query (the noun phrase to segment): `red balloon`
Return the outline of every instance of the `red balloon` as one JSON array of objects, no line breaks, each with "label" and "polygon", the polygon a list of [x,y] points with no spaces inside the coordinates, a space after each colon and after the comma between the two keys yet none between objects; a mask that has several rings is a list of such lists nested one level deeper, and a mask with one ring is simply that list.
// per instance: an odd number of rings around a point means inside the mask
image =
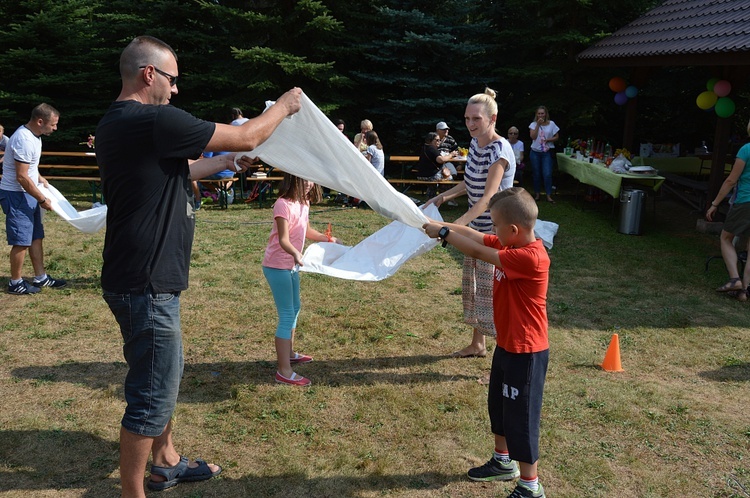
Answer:
[{"label": "red balloon", "polygon": [[617,93],[625,91],[627,87],[627,83],[623,78],[619,77],[613,77],[609,82],[609,87],[612,91]]},{"label": "red balloon", "polygon": [[731,83],[726,80],[721,80],[716,82],[713,88],[713,92],[719,97],[725,97],[731,93]]}]

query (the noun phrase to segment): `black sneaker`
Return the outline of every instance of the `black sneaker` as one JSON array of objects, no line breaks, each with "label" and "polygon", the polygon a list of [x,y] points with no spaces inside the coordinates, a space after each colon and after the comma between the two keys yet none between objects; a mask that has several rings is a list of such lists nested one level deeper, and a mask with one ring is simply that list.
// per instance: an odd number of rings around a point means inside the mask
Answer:
[{"label": "black sneaker", "polygon": [[11,294],[22,295],[35,294],[40,292],[40,288],[30,285],[26,281],[22,280],[22,281],[14,285],[9,282],[7,290],[7,293]]},{"label": "black sneaker", "polygon": [[538,490],[535,492],[526,486],[519,482],[516,486],[514,490],[509,494],[507,498],[546,498],[543,487],[540,483],[538,486]]},{"label": "black sneaker", "polygon": [[520,476],[520,472],[517,463],[512,460],[507,464],[497,460],[493,457],[482,466],[473,468],[468,471],[468,476],[471,480],[478,481],[493,481],[497,480],[504,481],[510,481]]},{"label": "black sneaker", "polygon": [[62,288],[66,286],[67,282],[61,279],[55,279],[47,275],[43,281],[33,281],[32,285],[40,288],[44,287],[57,288]]}]

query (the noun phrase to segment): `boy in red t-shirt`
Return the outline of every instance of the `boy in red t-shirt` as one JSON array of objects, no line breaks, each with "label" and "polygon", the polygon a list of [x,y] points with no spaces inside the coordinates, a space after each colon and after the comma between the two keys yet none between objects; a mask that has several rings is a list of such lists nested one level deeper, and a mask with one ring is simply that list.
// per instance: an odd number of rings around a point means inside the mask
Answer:
[{"label": "boy in red t-shirt", "polygon": [[466,255],[495,265],[493,296],[494,322],[497,334],[497,346],[492,361],[488,398],[488,407],[492,431],[495,436],[495,452],[492,458],[482,466],[470,469],[468,473],[469,478],[476,481],[512,480],[520,476],[520,480],[508,498],[542,498],[546,496],[537,476],[538,452],[542,398],[549,355],[546,304],[550,261],[542,242],[534,236],[534,227],[538,214],[538,208],[532,196],[522,188],[514,187],[495,194],[488,205],[496,235],[483,234],[463,225],[433,222],[425,224],[423,228],[430,237],[443,239],[443,247],[448,242]]}]

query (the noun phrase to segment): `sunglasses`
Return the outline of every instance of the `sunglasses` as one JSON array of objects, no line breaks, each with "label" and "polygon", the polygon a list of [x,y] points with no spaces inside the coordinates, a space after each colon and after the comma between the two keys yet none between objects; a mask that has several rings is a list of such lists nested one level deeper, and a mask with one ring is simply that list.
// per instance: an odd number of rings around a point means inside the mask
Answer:
[{"label": "sunglasses", "polygon": [[[177,83],[179,76],[175,76],[168,73],[159,69],[155,66],[153,66],[155,71],[168,79],[170,86],[175,86]],[[149,66],[139,66],[139,69],[144,69],[148,67]]]}]

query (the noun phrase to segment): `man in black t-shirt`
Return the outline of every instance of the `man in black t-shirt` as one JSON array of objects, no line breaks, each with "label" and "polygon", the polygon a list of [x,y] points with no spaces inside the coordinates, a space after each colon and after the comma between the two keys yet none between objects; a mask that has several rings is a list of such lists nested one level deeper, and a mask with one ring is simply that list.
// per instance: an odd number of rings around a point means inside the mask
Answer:
[{"label": "man in black t-shirt", "polygon": [[[264,113],[239,127],[202,121],[168,104],[171,96],[177,93],[178,66],[176,54],[169,45],[153,37],[141,36],[134,39],[122,52],[120,63],[123,90],[97,126],[97,155],[103,191],[108,207],[101,282],[105,299],[120,326],[124,342],[123,351],[129,367],[124,388],[127,405],[120,432],[120,471],[123,497],[145,497],[143,486],[144,471],[150,453],[153,461],[148,489],[162,490],[182,482],[208,479],[220,473],[221,467],[181,457],[172,444],[171,422],[183,369],[182,343],[179,313],[180,292],[188,288],[188,274],[195,220],[191,181],[234,166],[234,153],[197,161],[203,151],[250,151],[268,138],[285,117],[299,111],[301,90],[295,88],[284,94]],[[243,172],[253,161],[243,156],[238,162]]]},{"label": "man in black t-shirt", "polygon": [[431,132],[426,135],[424,144],[420,152],[419,161],[417,167],[417,178],[420,180],[429,180],[434,181],[449,180],[453,177],[445,164],[449,158],[448,156],[442,156],[437,148],[439,138],[436,132]]}]

